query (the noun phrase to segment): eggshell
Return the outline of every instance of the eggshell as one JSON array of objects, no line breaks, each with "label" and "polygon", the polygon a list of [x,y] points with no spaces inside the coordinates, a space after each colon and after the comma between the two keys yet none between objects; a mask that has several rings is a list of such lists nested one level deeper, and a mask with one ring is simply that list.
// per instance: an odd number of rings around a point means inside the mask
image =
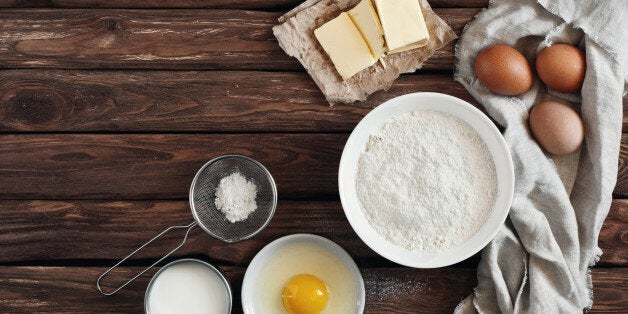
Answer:
[{"label": "eggshell", "polygon": [[535,105],[530,112],[529,121],[530,128],[538,143],[547,151],[553,154],[562,155],[570,153],[578,149],[582,144],[584,137],[584,128],[583,123],[577,112],[566,105],[558,102],[546,101]]},{"label": "eggshell", "polygon": [[580,90],[583,82],[586,70],[586,62],[585,57],[582,51],[576,47],[564,44],[555,44],[542,50],[538,55],[536,59],[536,70],[541,80],[550,88],[560,92],[576,92]]},{"label": "eggshell", "polygon": [[493,45],[483,50],[477,55],[475,63],[475,69],[478,79],[490,90],[494,93],[505,95],[515,95],[520,94],[530,89],[533,81],[533,73],[527,61],[523,55],[515,49],[506,45]]}]

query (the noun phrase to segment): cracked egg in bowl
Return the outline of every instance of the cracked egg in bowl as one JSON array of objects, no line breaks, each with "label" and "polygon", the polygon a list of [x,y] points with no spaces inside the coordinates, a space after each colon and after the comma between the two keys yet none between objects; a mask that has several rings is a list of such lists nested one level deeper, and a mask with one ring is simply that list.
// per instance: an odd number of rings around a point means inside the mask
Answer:
[{"label": "cracked egg in bowl", "polygon": [[358,268],[350,256],[339,246],[326,238],[309,234],[295,234],[278,239],[264,247],[255,257],[247,269],[242,286],[242,304],[244,312],[248,314],[276,313],[283,314],[363,313],[365,298],[364,283]]}]

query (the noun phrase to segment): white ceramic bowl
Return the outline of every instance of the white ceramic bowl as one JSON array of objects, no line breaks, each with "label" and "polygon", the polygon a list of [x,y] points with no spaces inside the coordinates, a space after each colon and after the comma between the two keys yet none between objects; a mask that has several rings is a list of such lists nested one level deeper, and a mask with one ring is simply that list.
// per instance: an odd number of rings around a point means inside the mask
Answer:
[{"label": "white ceramic bowl", "polygon": [[270,259],[278,250],[286,245],[298,242],[314,243],[319,245],[338,257],[344,264],[351,273],[354,283],[357,288],[357,295],[358,305],[355,314],[363,313],[365,304],[365,291],[363,279],[357,266],[348,253],[341,247],[332,241],[320,236],[309,234],[293,234],[278,239],[268,244],[256,255],[247,268],[242,284],[241,295],[243,311],[248,314],[263,314],[256,306],[254,295],[258,293],[255,289],[255,283],[258,278],[261,271]]},{"label": "white ceramic bowl", "polygon": [[[437,93],[414,93],[397,97],[383,103],[364,117],[351,134],[345,146],[340,163],[339,172],[339,192],[344,211],[351,225],[360,238],[373,250],[387,259],[402,265],[419,268],[432,268],[448,266],[468,258],[486,246],[495,235],[506,219],[512,200],[514,188],[514,172],[510,152],[500,132],[490,119],[478,109],[465,101],[449,95]],[[436,111],[448,114],[465,122],[473,128],[485,142],[492,156],[495,165],[497,180],[497,193],[492,212],[478,232],[466,241],[441,253],[417,253],[392,244],[379,235],[370,225],[362,209],[357,195],[355,182],[358,160],[365,147],[370,135],[377,130],[383,122],[397,115],[421,110]]]}]

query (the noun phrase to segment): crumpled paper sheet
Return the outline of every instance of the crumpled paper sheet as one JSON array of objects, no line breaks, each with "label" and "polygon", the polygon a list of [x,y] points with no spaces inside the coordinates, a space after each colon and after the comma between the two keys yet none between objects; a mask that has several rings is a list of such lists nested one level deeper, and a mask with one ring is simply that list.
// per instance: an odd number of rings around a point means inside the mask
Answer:
[{"label": "crumpled paper sheet", "polygon": [[422,67],[423,63],[437,50],[456,38],[456,34],[443,20],[434,13],[426,0],[419,0],[430,35],[429,43],[424,47],[387,56],[383,59],[386,68],[379,62],[355,75],[348,80],[343,81],[329,58],[314,36],[314,30],[320,26],[356,5],[361,0],[308,0],[279,18],[280,25],[273,27],[273,32],[278,41],[281,48],[289,55],[298,59],[321,90],[330,104],[363,101],[371,94],[376,91],[389,88],[397,77],[402,73],[413,72]]}]

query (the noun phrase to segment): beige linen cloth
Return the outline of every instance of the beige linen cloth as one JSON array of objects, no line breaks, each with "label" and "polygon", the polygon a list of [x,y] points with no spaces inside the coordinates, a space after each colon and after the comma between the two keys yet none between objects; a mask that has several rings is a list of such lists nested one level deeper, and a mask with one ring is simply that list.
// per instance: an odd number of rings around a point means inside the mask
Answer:
[{"label": "beige linen cloth", "polygon": [[422,7],[423,12],[430,35],[430,40],[426,46],[416,49],[387,56],[382,60],[386,66],[378,63],[360,72],[346,81],[342,80],[328,57],[314,36],[313,31],[318,27],[359,3],[360,0],[308,0],[279,18],[280,25],[274,26],[273,31],[281,48],[289,55],[298,59],[321,90],[330,104],[337,103],[348,103],[365,100],[367,96],[376,91],[389,88],[397,77],[402,73],[413,72],[422,67],[424,61],[428,59],[434,52],[456,38],[455,33],[443,20],[434,13],[426,0],[419,0]]},{"label": "beige linen cloth", "polygon": [[[626,93],[628,48],[628,0],[503,0],[490,2],[489,8],[479,13],[465,29],[456,49],[457,65],[455,77],[505,130],[504,136],[511,150],[516,176],[515,193],[508,220],[494,239],[483,251],[477,275],[478,283],[474,293],[455,309],[460,313],[478,312],[485,313],[582,313],[582,309],[591,307],[594,298],[589,268],[599,260],[601,252],[597,245],[599,233],[610,206],[617,175],[618,158],[622,129],[622,96]],[[566,43],[579,46],[586,53],[587,69],[581,94],[563,94],[550,91],[536,79],[531,90],[517,97],[503,97],[491,93],[476,78],[474,68],[475,57],[483,48],[497,43],[510,45],[521,51],[533,66],[537,52],[554,43]],[[581,114],[585,127],[585,141],[580,151],[560,158],[547,155],[532,138],[527,126],[528,112],[532,105],[543,100],[556,100],[570,104]]]}]

